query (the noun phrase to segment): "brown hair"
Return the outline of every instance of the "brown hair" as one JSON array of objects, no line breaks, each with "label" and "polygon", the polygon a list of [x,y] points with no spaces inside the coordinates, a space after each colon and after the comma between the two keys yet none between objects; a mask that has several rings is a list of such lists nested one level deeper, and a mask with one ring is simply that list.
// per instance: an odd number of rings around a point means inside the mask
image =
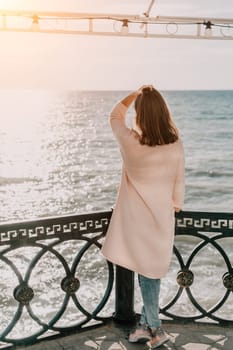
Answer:
[{"label": "brown hair", "polygon": [[157,90],[152,87],[146,87],[142,89],[141,94],[137,96],[135,101],[136,121],[137,124],[141,130],[140,143],[143,145],[154,146],[159,145],[163,145],[173,143],[179,139],[178,131],[172,119],[166,103],[163,97]]}]

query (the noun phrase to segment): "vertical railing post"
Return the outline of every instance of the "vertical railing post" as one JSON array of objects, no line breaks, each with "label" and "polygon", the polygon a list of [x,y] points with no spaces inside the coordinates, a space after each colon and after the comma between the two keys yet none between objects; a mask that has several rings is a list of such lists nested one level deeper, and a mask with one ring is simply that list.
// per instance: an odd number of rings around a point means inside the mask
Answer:
[{"label": "vertical railing post", "polygon": [[126,321],[128,322],[135,321],[136,315],[134,311],[134,272],[131,271],[120,266],[116,265],[115,291],[115,307],[114,320],[119,321]]}]

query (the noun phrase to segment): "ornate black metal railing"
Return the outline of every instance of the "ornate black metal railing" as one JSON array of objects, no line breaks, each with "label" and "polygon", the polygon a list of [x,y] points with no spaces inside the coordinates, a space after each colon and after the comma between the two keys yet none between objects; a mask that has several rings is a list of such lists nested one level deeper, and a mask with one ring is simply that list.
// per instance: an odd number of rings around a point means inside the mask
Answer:
[{"label": "ornate black metal railing", "polygon": [[[112,317],[112,310],[116,320],[131,320],[135,318],[134,307],[134,282],[133,273],[120,267],[116,267],[116,281],[115,310],[107,309],[107,316],[104,307],[109,300],[114,280],[113,265],[104,260],[100,252],[102,241],[106,233],[111,216],[112,211],[82,215],[77,215],[0,225],[0,272],[2,277],[0,281],[1,294],[0,307],[0,342],[5,348],[12,344],[32,343],[43,337],[55,334],[63,335],[91,324],[104,322]],[[233,214],[223,213],[182,212],[176,216],[176,237],[171,268],[165,281],[169,279],[168,297],[161,306],[161,314],[173,320],[196,321],[206,318],[214,322],[233,324],[233,309],[232,305],[233,289]]]},{"label": "ornate black metal railing", "polygon": [[[165,306],[161,307],[161,313],[175,320],[195,321],[204,319],[211,320],[220,324],[229,324],[233,325],[233,308],[232,304],[233,288],[233,214],[228,213],[182,212],[176,215],[176,237],[174,247],[174,256],[179,266],[176,272],[176,280],[178,285],[178,289],[169,302]],[[174,306],[178,304],[180,299],[180,310],[173,313]],[[183,304],[182,297],[186,294],[186,305]]]},{"label": "ornate black metal railing", "polygon": [[103,212],[84,215],[45,219],[35,221],[4,225],[0,225],[0,269],[2,278],[0,284],[2,297],[0,303],[1,322],[0,327],[0,341],[6,344],[18,344],[35,342],[42,335],[50,335],[54,333],[64,334],[82,328],[90,321],[103,322],[109,317],[99,315],[108,300],[111,292],[114,278],[113,268],[112,264],[103,259],[99,253],[101,246],[101,241],[106,232],[112,212]]}]

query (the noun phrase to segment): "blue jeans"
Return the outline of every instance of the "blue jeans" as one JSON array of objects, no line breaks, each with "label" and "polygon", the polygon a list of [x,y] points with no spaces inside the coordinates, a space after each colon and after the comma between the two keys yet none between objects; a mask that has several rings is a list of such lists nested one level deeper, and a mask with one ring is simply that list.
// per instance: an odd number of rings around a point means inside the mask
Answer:
[{"label": "blue jeans", "polygon": [[143,305],[141,313],[140,324],[146,324],[151,328],[157,328],[161,326],[161,322],[159,319],[159,301],[160,283],[160,279],[151,279],[146,277],[139,274],[138,277],[143,303]]}]

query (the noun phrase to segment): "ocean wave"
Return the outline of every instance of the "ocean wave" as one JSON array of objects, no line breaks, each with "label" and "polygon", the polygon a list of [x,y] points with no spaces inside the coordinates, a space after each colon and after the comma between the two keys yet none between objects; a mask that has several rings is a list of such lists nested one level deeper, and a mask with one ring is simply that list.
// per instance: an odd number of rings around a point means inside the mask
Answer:
[{"label": "ocean wave", "polygon": [[233,172],[231,171],[227,171],[207,170],[206,171],[202,170],[188,170],[187,168],[187,172],[189,172],[189,175],[199,177],[233,177]]},{"label": "ocean wave", "polygon": [[33,178],[27,177],[0,177],[0,186],[15,184],[19,184],[27,182],[38,182],[39,180],[38,178],[34,177]]}]

